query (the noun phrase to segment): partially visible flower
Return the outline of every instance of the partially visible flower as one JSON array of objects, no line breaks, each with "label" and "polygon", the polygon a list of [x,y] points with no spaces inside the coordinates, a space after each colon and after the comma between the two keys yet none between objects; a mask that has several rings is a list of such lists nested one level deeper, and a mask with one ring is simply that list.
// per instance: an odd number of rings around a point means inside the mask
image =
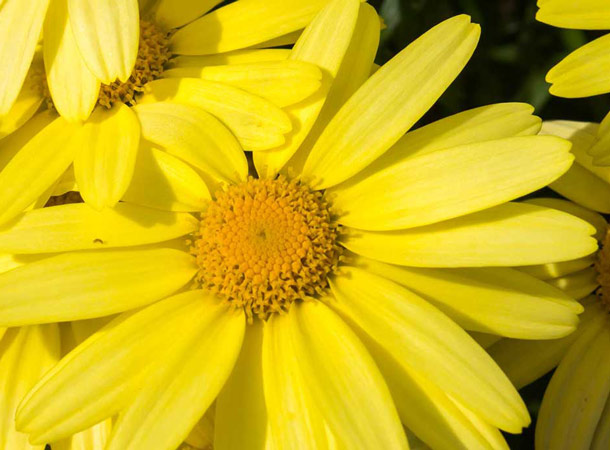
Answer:
[{"label": "partially visible flower", "polygon": [[586,220],[596,228],[600,247],[598,254],[556,264],[528,267],[520,269],[563,290],[572,297],[580,300],[585,309],[576,332],[564,338],[553,341],[530,341],[494,338],[488,335],[485,339],[490,353],[517,387],[523,387],[556,368],[544,396],[536,427],[536,448],[541,450],[578,449],[607,449],[610,443],[610,237],[606,220],[597,212],[610,213],[610,169],[595,166],[587,152],[596,142],[597,124],[562,121],[544,122],[542,132],[568,138],[572,141],[576,162],[566,174],[549,186],[576,203],[560,199],[535,199],[530,202],[568,212]]}]

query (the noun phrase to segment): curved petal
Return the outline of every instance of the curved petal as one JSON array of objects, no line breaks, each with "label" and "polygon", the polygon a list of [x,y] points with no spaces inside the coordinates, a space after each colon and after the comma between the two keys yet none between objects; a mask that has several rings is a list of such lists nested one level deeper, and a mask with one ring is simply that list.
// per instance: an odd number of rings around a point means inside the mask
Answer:
[{"label": "curved petal", "polygon": [[[373,360],[357,337],[341,319],[321,302],[293,303],[287,316],[275,316],[266,324],[263,342],[263,374],[265,397],[274,399],[267,404],[272,437],[282,436],[273,442],[280,448],[297,448],[290,443],[289,422],[295,422],[293,412],[299,417],[301,411],[286,397],[281,396],[283,390],[300,389],[304,395],[314,406],[310,414],[326,425],[329,435],[328,439],[335,442],[339,448],[376,448],[407,449],[408,445],[388,389]],[[293,367],[297,374],[288,377],[288,385],[282,386],[274,383],[275,377],[268,374],[287,376]],[[283,366],[284,357],[294,359],[294,366]],[[304,381],[301,386],[294,386],[297,377]],[[282,353],[288,348],[292,348],[292,356]],[[279,414],[277,407],[285,408],[283,414]],[[277,341],[287,340],[285,345]]]},{"label": "curved petal", "polygon": [[0,61],[10,62],[10,70],[6,68],[0,72],[0,117],[6,115],[12,107],[18,96],[33,58],[36,46],[40,36],[49,0],[35,0],[23,2],[22,0],[4,0],[1,5],[0,12]]},{"label": "curved petal", "polygon": [[596,232],[591,225],[575,217],[559,211],[521,203],[508,203],[479,212],[436,224],[406,230],[381,232],[346,229],[341,241],[345,247],[356,253],[384,262],[419,267],[469,267],[530,265],[569,260],[585,256],[597,250],[597,241],[590,236]]},{"label": "curved petal", "polygon": [[74,160],[74,169],[76,181],[83,198],[88,204],[99,210],[105,207],[113,207],[121,198],[131,183],[140,140],[140,126],[136,116],[126,105],[120,104],[109,110],[98,106],[89,119],[80,129],[75,139],[74,145],[80,148]]},{"label": "curved petal", "polygon": [[597,317],[589,323],[562,360],[554,374],[544,396],[536,428],[536,446],[540,448],[565,449],[589,449],[600,418],[610,391],[610,359],[606,357],[610,352],[610,328],[607,314],[600,309]]},{"label": "curved petal", "polygon": [[16,410],[21,400],[43,375],[56,364],[60,357],[59,327],[55,324],[14,328],[7,331],[0,344],[0,394],[2,398],[0,405],[0,447],[4,450],[44,450],[44,444],[39,446],[31,446],[28,441],[28,435],[17,431],[14,422]]},{"label": "curved petal", "polygon": [[130,77],[134,67],[139,47],[139,13],[137,0],[68,0],[69,16],[75,40],[82,56],[90,70],[102,83],[109,84],[117,79],[124,82]]},{"label": "curved petal", "polygon": [[431,305],[413,293],[388,280],[356,267],[343,267],[342,272],[330,280],[331,288],[337,300],[329,304],[390,355],[396,361],[423,376],[493,425],[511,432],[518,432],[530,422],[525,406],[509,381],[482,348],[460,327]]},{"label": "curved petal", "polygon": [[538,265],[515,267],[515,269],[544,281],[574,273],[584,269],[593,265],[597,259],[596,254],[591,254],[591,255],[581,258],[562,262]]},{"label": "curved petal", "polygon": [[222,53],[247,47],[287,34],[305,27],[330,0],[310,0],[305,2],[300,0],[252,0],[237,2],[224,6],[178,30],[172,37],[171,42],[173,53],[188,55],[200,55],[216,53]]},{"label": "curved petal", "polygon": [[189,282],[197,269],[192,256],[179,250],[159,248],[155,249],[88,251],[61,254],[22,266],[0,275],[0,323],[7,326],[84,319],[108,315],[146,305],[171,294]]},{"label": "curved petal", "polygon": [[173,211],[202,211],[205,207],[207,201],[211,198],[208,188],[197,172],[184,162],[177,158],[165,152],[149,146],[145,145],[140,147],[132,181],[130,186],[123,197],[123,201],[158,209]]},{"label": "curved petal", "polygon": [[569,297],[576,299],[582,299],[595,291],[599,287],[598,276],[599,278],[599,273],[596,268],[590,267],[577,272],[573,273],[563,277],[548,281],[548,283],[564,291]]},{"label": "curved petal", "polygon": [[[27,141],[23,145],[0,173],[0,224],[4,224],[13,219],[35,201],[60,178],[74,159],[77,149],[74,143],[74,135],[79,131],[77,125],[70,124],[60,116],[48,124]],[[44,124],[48,118],[41,116],[40,122],[34,125]],[[24,138],[28,135],[24,129]]]},{"label": "curved petal", "polygon": [[570,0],[546,0],[539,3],[539,9],[536,15],[536,19],[541,22],[558,27],[564,28],[583,29],[606,29],[610,28],[610,5],[605,2],[597,0],[579,0],[577,3]]},{"label": "curved petal", "polygon": [[436,26],[412,43],[375,73],[344,105],[324,131],[310,153],[303,170],[303,177],[315,179],[315,187],[325,188],[338,184],[361,170],[390,148],[434,103],[465,66],[476,46],[480,32],[478,25],[471,24],[468,16],[463,15],[451,18]]},{"label": "curved petal", "polygon": [[253,63],[179,68],[170,69],[163,72],[163,77],[170,78],[197,78],[231,85],[267,99],[276,105],[283,108],[301,101],[307,98],[320,88],[322,74],[317,66],[300,61],[292,60]]},{"label": "curved petal", "polygon": [[[267,439],[266,431],[268,422],[263,387],[262,349],[263,331],[263,323],[257,320],[247,328],[241,352],[231,375],[224,386],[217,399],[214,433],[214,448],[218,450],[239,450],[247,448],[253,450],[264,450]],[[283,364],[278,360],[277,364]]]},{"label": "curved petal", "polygon": [[68,15],[68,0],[52,0],[44,24],[44,36],[43,51],[48,87],[53,99],[53,105],[59,113],[69,121],[82,121],[87,119],[91,113],[97,101],[100,83],[86,65],[79,51],[74,38]]},{"label": "curved petal", "polygon": [[567,335],[574,331],[578,323],[577,315],[583,311],[582,306],[555,287],[513,269],[488,267],[480,268],[443,269],[411,268],[385,264],[359,257],[356,263],[366,269],[402,285],[433,304],[461,326],[467,330],[525,339],[553,339]]},{"label": "curved petal", "polygon": [[335,209],[339,212],[339,222],[350,227],[369,230],[388,230],[410,228],[434,223],[482,210],[520,197],[546,186],[568,170],[574,158],[569,152],[571,145],[568,141],[552,136],[524,136],[464,145],[408,158],[354,183],[347,182],[329,191]]},{"label": "curved petal", "polygon": [[64,252],[74,250],[97,249],[141,245],[169,240],[189,234],[198,228],[198,221],[189,213],[172,213],[121,203],[114,208],[97,211],[82,202],[81,204],[69,204],[29,211],[19,218],[10,228],[0,229],[0,251],[19,254]]},{"label": "curved petal", "polygon": [[222,65],[242,64],[268,62],[275,61],[283,61],[288,59],[292,49],[276,48],[266,48],[264,49],[245,49],[226,53],[210,55],[184,56],[177,56],[171,59],[168,63],[168,67],[180,69],[193,68],[201,69],[207,67]]},{"label": "curved petal", "polygon": [[17,130],[31,119],[39,109],[44,100],[39,81],[33,72],[43,69],[39,68],[34,69],[34,64],[30,70],[16,99],[9,111],[4,116],[0,116],[0,139],[4,138]]},{"label": "curved petal", "polygon": [[199,107],[214,115],[224,123],[235,135],[246,150],[262,150],[272,148],[284,142],[284,134],[291,130],[291,123],[286,113],[268,101],[237,88],[223,84],[199,79],[183,78],[181,79],[161,79],[148,83],[145,87],[145,95],[139,99],[140,103],[167,101],[182,103]]},{"label": "curved petal", "polygon": [[610,76],[608,72],[610,65],[610,55],[608,51],[610,47],[610,35],[605,35],[577,49],[552,68],[547,74],[546,81],[552,84],[549,90],[551,94],[562,97],[573,98],[586,97],[610,92]]},{"label": "curved petal", "polygon": [[237,140],[225,126],[213,116],[202,109],[194,106],[165,102],[138,104],[133,109],[138,117],[143,138],[159,146],[169,153],[185,161],[220,181],[237,182],[243,181],[247,178],[248,170],[248,164],[244,153]]},{"label": "curved petal", "polygon": [[290,106],[287,111],[293,123],[292,131],[287,137],[287,142],[282,146],[255,156],[255,165],[260,176],[272,178],[292,156],[303,142],[314,124],[325,102],[341,64],[345,56],[355,32],[361,30],[356,30],[359,7],[359,0],[341,0],[332,2],[321,11],[303,33],[295,45],[290,55],[290,59],[314,63],[322,69],[323,76],[321,87],[313,96],[298,104]]},{"label": "curved petal", "polygon": [[155,22],[167,29],[178,28],[200,17],[222,2],[222,0],[159,0],[154,7]]}]

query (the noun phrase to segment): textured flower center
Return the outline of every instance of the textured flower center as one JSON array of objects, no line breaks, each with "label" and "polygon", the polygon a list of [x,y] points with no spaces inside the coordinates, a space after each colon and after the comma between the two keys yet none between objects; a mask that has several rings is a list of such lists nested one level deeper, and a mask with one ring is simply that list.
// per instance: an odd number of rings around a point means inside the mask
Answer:
[{"label": "textured flower center", "polygon": [[199,287],[213,291],[235,308],[243,308],[250,322],[254,316],[264,320],[274,313],[286,312],[294,301],[310,299],[322,293],[328,286],[327,275],[335,269],[339,261],[341,249],[337,243],[339,228],[333,223],[329,209],[322,193],[310,190],[305,184],[280,177],[274,180],[252,179],[221,192],[201,216],[200,226],[190,250],[196,258],[199,268],[196,280]]},{"label": "textured flower center", "polygon": [[600,286],[597,292],[602,302],[610,309],[610,229],[608,229],[600,250],[598,253],[598,258],[596,264],[596,268],[598,272],[598,281]]},{"label": "textured flower center", "polygon": [[140,28],[139,49],[134,69],[129,79],[125,82],[116,81],[107,85],[101,85],[98,99],[98,103],[103,106],[110,108],[115,102],[121,102],[129,105],[133,105],[135,95],[140,92],[145,84],[160,77],[163,71],[164,67],[171,55],[168,47],[169,39],[169,34],[150,21],[140,20]]}]

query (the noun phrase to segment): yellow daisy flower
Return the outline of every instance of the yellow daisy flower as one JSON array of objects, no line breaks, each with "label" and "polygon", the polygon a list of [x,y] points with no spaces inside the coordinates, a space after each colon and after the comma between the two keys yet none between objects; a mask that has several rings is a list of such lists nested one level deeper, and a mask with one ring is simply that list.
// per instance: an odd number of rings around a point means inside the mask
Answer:
[{"label": "yellow daisy flower", "polygon": [[[55,441],[113,416],[117,417],[108,448],[176,448],[214,402],[214,448],[319,448],[408,448],[403,424],[432,448],[507,448],[499,429],[517,433],[530,422],[527,411],[514,388],[485,351],[463,330],[486,331],[524,339],[551,339],[565,336],[575,330],[581,306],[557,289],[507,266],[540,264],[583,257],[597,249],[592,227],[583,220],[553,209],[510,201],[557,180],[572,164],[569,142],[553,136],[535,136],[541,124],[526,104],[489,105],[452,116],[405,134],[463,69],[478,43],[479,29],[466,15],[452,18],[431,29],[369,77],[379,36],[379,20],[372,7],[354,0],[335,0],[319,13],[294,46],[296,55],[316,54],[331,67],[319,95],[295,107],[289,114],[308,131],[293,130],[286,140],[301,141],[294,151],[283,148],[266,152],[280,155],[261,172],[272,175],[285,159],[290,176],[241,177],[214,193],[198,218],[186,212],[163,211],[125,202],[99,212],[82,203],[29,211],[0,233],[0,250],[17,254],[43,254],[42,259],[0,275],[0,326],[17,326],[121,314],[66,356],[23,400],[17,413],[17,429],[29,434],[32,443]],[[239,174],[246,159],[243,153],[230,172]],[[168,85],[156,84],[147,95],[159,96]]]},{"label": "yellow daisy flower", "polygon": [[[128,77],[104,85],[82,62],[75,35],[71,30],[73,8],[68,0],[52,0],[49,5],[50,29],[44,32],[43,49],[48,89],[47,103],[52,107],[27,120],[36,112],[44,97],[42,69],[34,67],[32,78],[23,89],[25,102],[17,102],[3,122],[5,136],[20,127],[20,135],[7,142],[8,137],[0,141],[0,149],[5,165],[0,173],[0,223],[8,222],[52,188],[73,162],[73,175],[85,201],[98,209],[115,205],[127,191],[138,163],[139,149],[158,133],[167,141],[178,133],[189,134],[195,123],[209,144],[232,151],[269,149],[284,143],[284,136],[291,128],[290,120],[281,108],[297,103],[318,90],[322,76],[320,69],[304,60],[286,60],[286,50],[249,50],[217,56],[213,54],[258,45],[274,45],[272,38],[288,35],[287,43],[294,39],[294,31],[303,28],[327,1],[239,1],[205,14],[219,2],[161,1],[142,13],[135,67]],[[187,88],[189,104],[180,106],[167,101],[185,103],[187,99],[167,96],[146,106],[134,107],[137,94],[148,88],[181,93]],[[122,33],[121,24],[125,17],[108,14],[95,19],[111,22],[89,27],[95,32],[114,30],[126,40],[131,33]],[[196,166],[204,160],[197,151],[184,157]],[[87,5],[89,16],[98,2],[75,2]],[[3,7],[0,15],[18,13]],[[169,71],[170,58],[185,53],[192,56],[172,59]],[[64,24],[66,28],[57,33],[58,24]],[[141,159],[150,160],[150,155],[143,155]],[[152,161],[161,167],[164,162]]]},{"label": "yellow daisy flower", "polygon": [[610,305],[610,240],[606,220],[597,212],[610,213],[610,169],[595,167],[587,151],[595,144],[598,125],[591,123],[556,121],[544,123],[543,133],[565,137],[572,141],[576,162],[566,174],[549,186],[574,202],[558,199],[537,199],[532,202],[576,214],[596,227],[601,248],[598,254],[557,264],[527,267],[523,270],[558,287],[574,298],[580,299],[585,309],[576,332],[564,338],[553,341],[528,341],[488,337],[488,350],[519,389],[556,368],[544,396],[536,427],[536,449],[606,449],[610,442],[610,391],[608,386],[610,367],[607,356],[610,351],[610,317],[607,312]]}]

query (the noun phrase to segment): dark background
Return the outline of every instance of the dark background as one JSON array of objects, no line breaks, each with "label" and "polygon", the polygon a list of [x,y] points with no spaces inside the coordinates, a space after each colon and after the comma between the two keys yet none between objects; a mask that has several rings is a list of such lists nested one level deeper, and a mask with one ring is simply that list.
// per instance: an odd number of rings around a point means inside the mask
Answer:
[{"label": "dark background", "polygon": [[[497,102],[516,101],[529,103],[536,108],[536,114],[544,119],[561,119],[600,122],[610,108],[610,94],[582,99],[566,99],[553,97],[548,92],[549,85],[544,80],[546,72],[570,52],[604,33],[587,31],[558,29],[536,21],[535,14],[537,9],[535,0],[369,0],[383,18],[387,27],[382,33],[380,46],[376,62],[382,64],[419,36],[438,23],[457,14],[467,14],[482,27],[481,39],[472,59],[461,74],[416,127],[467,109]],[[550,378],[550,374],[520,391],[535,422],[520,436],[507,435],[507,440],[512,450],[534,449],[534,426],[544,390]]]}]

